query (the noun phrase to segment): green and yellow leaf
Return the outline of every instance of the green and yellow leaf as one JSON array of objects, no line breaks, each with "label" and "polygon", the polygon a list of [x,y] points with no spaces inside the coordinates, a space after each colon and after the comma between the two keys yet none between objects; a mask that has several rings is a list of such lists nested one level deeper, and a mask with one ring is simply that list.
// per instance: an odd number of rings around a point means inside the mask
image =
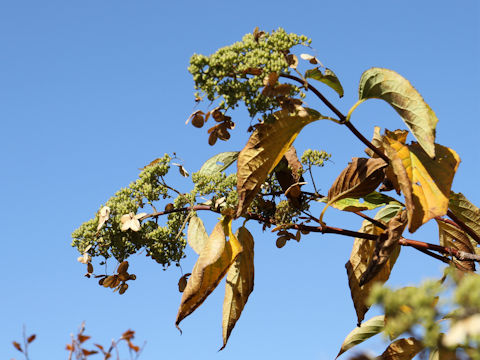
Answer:
[{"label": "green and yellow leaf", "polygon": [[242,252],[231,266],[227,273],[225,295],[223,306],[223,318],[222,322],[223,332],[223,343],[222,350],[226,345],[229,337],[233,329],[241,314],[250,294],[253,290],[254,284],[254,242],[253,237],[245,227],[242,227],[237,231],[236,236],[243,248]]},{"label": "green and yellow leaf", "polygon": [[382,99],[391,105],[401,117],[412,133],[418,141],[420,145],[431,158],[435,158],[435,130],[438,120],[435,114],[415,88],[410,83],[410,82],[397,73],[391,70],[380,68],[371,68],[363,73],[360,80],[359,91],[359,99],[364,100],[372,98]]},{"label": "green and yellow leaf", "polygon": [[424,349],[423,344],[418,340],[412,337],[408,338],[399,339],[390,344],[387,348],[376,360],[410,360],[414,358],[418,353]]},{"label": "green and yellow leaf", "polygon": [[[379,207],[384,206],[388,204],[397,204],[400,206],[402,205],[399,201],[387,195],[375,191],[367,195],[359,198],[345,198],[335,202],[330,205],[339,210],[343,211],[354,212],[366,210],[372,210]],[[327,203],[329,198],[325,197],[318,201]]]},{"label": "green and yellow leaf", "polygon": [[311,69],[306,71],[304,77],[307,78],[311,78],[321,82],[328,86],[338,93],[340,99],[344,94],[344,90],[338,78],[335,73],[331,70],[326,67],[324,73],[321,72],[320,68],[316,67],[317,68]]},{"label": "green and yellow leaf", "polygon": [[237,190],[239,197],[239,203],[236,216],[239,217],[246,211],[251,202],[257,194],[268,175],[275,167],[289,148],[303,127],[310,123],[319,119],[320,115],[318,112],[298,106],[297,110],[294,114],[284,110],[274,113],[275,120],[271,123],[260,124],[252,134],[246,145],[239,155],[237,162]]},{"label": "green and yellow leaf", "polygon": [[190,218],[188,227],[187,236],[187,241],[190,246],[199,255],[206,244],[208,239],[208,235],[206,231],[202,220],[197,216],[195,215]]},{"label": "green and yellow leaf", "polygon": [[447,212],[451,185],[456,171],[460,162],[460,158],[454,150],[435,144],[436,159],[430,159],[417,142],[407,146],[385,134],[383,143],[387,155],[391,161],[392,167],[400,188],[404,194],[408,217],[408,227],[411,234],[422,225],[436,216],[444,216]]},{"label": "green and yellow leaf", "polygon": [[203,175],[212,175],[221,172],[225,170],[232,164],[237,160],[239,152],[237,151],[233,151],[229,152],[223,152],[216,155],[207,160],[202,166],[199,171]]},{"label": "green and yellow leaf", "polygon": [[[181,302],[175,323],[177,327],[182,320],[200,306],[208,296],[216,287],[220,281],[226,274],[230,266],[241,252],[242,247],[238,240],[232,232],[231,227],[232,218],[229,216],[224,216],[216,225],[203,248],[197,261],[193,268],[192,272],[182,296]],[[229,241],[226,240],[228,235]]]},{"label": "green and yellow leaf", "polygon": [[366,321],[360,326],[358,326],[347,335],[341,346],[341,348],[336,358],[337,358],[346,351],[363,342],[369,338],[383,331],[385,322],[384,321],[384,315],[379,315],[381,316],[376,316]]}]

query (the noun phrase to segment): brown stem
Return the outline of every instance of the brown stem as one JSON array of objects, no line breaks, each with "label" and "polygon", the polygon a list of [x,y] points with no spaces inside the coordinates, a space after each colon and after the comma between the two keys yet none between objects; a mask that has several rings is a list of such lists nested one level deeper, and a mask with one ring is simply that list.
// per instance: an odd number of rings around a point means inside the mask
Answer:
[{"label": "brown stem", "polygon": [[139,218],[139,221],[145,220],[145,219],[153,217],[157,217],[168,214],[177,212],[194,211],[209,210],[214,212],[218,212],[207,205],[195,205],[195,206],[173,209],[172,210],[156,212],[151,214],[144,215],[143,217]]},{"label": "brown stem", "polygon": [[363,136],[354,126],[350,121],[346,121],[346,116],[344,115],[319,92],[315,87],[308,83],[305,84],[305,81],[293,75],[287,74],[281,74],[280,76],[296,81],[303,85],[307,85],[307,88],[313,92],[329,109],[337,115],[340,120],[342,124],[346,125],[349,130],[361,141],[382,159],[389,163],[388,157]]}]

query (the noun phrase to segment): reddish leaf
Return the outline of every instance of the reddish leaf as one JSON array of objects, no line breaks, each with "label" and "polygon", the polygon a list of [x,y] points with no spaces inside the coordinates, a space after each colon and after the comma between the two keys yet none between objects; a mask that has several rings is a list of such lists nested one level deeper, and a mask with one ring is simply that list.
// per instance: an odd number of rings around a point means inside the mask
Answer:
[{"label": "reddish leaf", "polygon": [[134,345],[131,341],[128,341],[128,344],[129,348],[130,348],[136,352],[138,352],[140,350],[139,346]]},{"label": "reddish leaf", "polygon": [[88,340],[89,338],[90,340],[90,336],[82,335],[83,334],[79,334],[78,333],[77,338],[80,343],[82,343]]},{"label": "reddish leaf", "polygon": [[96,354],[99,352],[95,350],[90,350],[82,349],[82,352],[84,356],[89,356],[95,354]]},{"label": "reddish leaf", "polygon": [[12,343],[15,348],[20,352],[24,352],[23,351],[20,344],[17,342],[13,341]]},{"label": "reddish leaf", "polygon": [[29,343],[33,342],[36,338],[36,336],[37,335],[33,334],[27,338],[27,342]]}]

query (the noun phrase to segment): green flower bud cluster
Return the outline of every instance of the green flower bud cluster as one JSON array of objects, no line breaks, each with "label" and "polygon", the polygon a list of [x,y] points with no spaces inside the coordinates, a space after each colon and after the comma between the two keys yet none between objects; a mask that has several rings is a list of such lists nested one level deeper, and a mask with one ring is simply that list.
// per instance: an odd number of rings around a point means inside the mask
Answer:
[{"label": "green flower bud cluster", "polygon": [[212,206],[214,206],[216,201],[223,198],[225,200],[221,205],[222,207],[235,209],[238,203],[238,195],[236,189],[237,179],[235,174],[228,175],[223,172],[216,173],[211,175],[207,175],[197,172],[192,175],[192,180],[195,184],[191,194],[192,197],[200,196],[205,197],[212,201]]},{"label": "green flower bud cluster", "polygon": [[331,154],[327,153],[324,151],[314,150],[309,149],[305,150],[301,157],[301,160],[302,164],[308,167],[314,166],[323,167],[325,162],[326,161],[327,161],[331,158]]},{"label": "green flower bud cluster", "polygon": [[[386,319],[385,332],[393,339],[406,332],[414,333],[416,336],[423,335],[423,342],[426,347],[434,348],[437,345],[441,329],[438,321],[440,314],[436,306],[439,294],[442,290],[442,285],[437,281],[427,281],[418,287],[406,287],[396,290],[392,290],[387,287],[383,287],[377,284],[373,288],[368,302],[380,304],[384,308]],[[423,334],[416,334],[414,330],[418,330],[418,324],[423,328]]]},{"label": "green flower bud cluster", "polygon": [[[224,109],[237,107],[239,102],[243,100],[252,118],[258,113],[264,114],[278,107],[277,99],[270,97],[262,96],[259,90],[264,86],[264,78],[271,73],[289,73],[289,66],[285,57],[292,47],[300,44],[308,46],[311,40],[306,37],[295,34],[287,34],[284,29],[280,28],[270,33],[262,33],[262,35],[246,34],[241,41],[220,49],[210,56],[195,54],[191,57],[188,70],[193,76],[196,90],[201,90],[211,102],[221,98],[220,108]],[[292,95],[298,94],[301,90],[297,87],[293,87]],[[196,97],[201,97],[198,92]]]},{"label": "green flower bud cluster", "polygon": [[[119,190],[100,208],[109,207],[109,216],[100,224],[100,211],[96,213],[95,217],[81,225],[72,235],[72,245],[82,253],[90,246],[88,253],[92,256],[102,256],[107,259],[113,256],[120,262],[124,260],[130,255],[137,252],[141,249],[145,248],[148,256],[165,266],[169,266],[172,261],[177,262],[182,258],[185,245],[184,235],[181,231],[186,215],[182,213],[169,214],[166,226],[161,228],[155,221],[144,221],[139,230],[135,231],[131,228],[122,231],[122,216],[132,213],[136,215],[145,204],[150,204],[161,199],[171,198],[168,192],[168,188],[160,181],[169,171],[171,157],[166,154],[161,158],[157,159],[145,168],[140,174],[138,179],[127,187]],[[185,196],[179,196],[174,202],[183,205],[191,200]]]}]

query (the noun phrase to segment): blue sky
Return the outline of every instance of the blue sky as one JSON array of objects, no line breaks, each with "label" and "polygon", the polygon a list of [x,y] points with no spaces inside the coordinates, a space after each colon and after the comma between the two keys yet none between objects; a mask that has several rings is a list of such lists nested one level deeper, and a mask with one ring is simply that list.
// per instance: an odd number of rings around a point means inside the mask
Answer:
[{"label": "blue sky", "polygon": [[[247,134],[237,130],[230,141],[209,147],[205,132],[183,124],[194,108],[192,80],[186,69],[192,53],[208,54],[239,39],[257,26],[267,30],[281,28],[312,37],[315,54],[341,78],[346,94],[340,101],[329,88],[323,91],[345,114],[356,99],[360,73],[373,66],[389,68],[407,77],[438,115],[437,142],[455,149],[462,159],[452,189],[463,192],[474,204],[480,205],[478,185],[479,83],[479,7],[476,1],[308,1],[178,2],[142,1],[0,1],[0,117],[2,125],[0,140],[3,174],[0,178],[3,280],[0,301],[0,358],[18,357],[10,342],[21,337],[22,324],[39,336],[31,348],[31,359],[66,358],[65,343],[85,319],[88,333],[104,345],[130,327],[137,332],[137,342],[148,341],[141,359],[176,358],[218,359],[265,358],[333,359],[345,335],[355,326],[356,320],[344,269],[353,239],[316,234],[278,250],[275,246],[275,237],[258,226],[251,227],[256,241],[256,287],[224,352],[216,353],[221,344],[221,305],[224,290],[220,287],[204,305],[182,323],[183,336],[175,329],[174,321],[180,299],[176,286],[181,271],[174,267],[166,271],[141,255],[129,259],[138,279],[122,297],[98,286],[94,281],[83,277],[84,267],[76,261],[78,254],[70,245],[70,233],[90,217],[116,190],[137,178],[138,169],[162,154],[177,152],[190,172],[197,170],[207,158],[221,151],[241,150]],[[297,149],[318,148],[333,153],[332,161],[319,175],[324,193],[352,156],[362,156],[364,146],[345,129],[332,123],[316,122],[297,138]],[[442,267],[440,263],[404,248],[390,280],[391,285],[414,284],[426,277],[439,277]],[[369,138],[375,125],[395,129],[403,126],[395,112],[379,100],[360,105],[351,121]],[[354,217],[331,210],[325,216],[329,224],[358,229],[361,223]],[[410,237],[419,240],[434,241],[438,230],[430,223]],[[250,122],[244,111],[233,116],[243,129]],[[182,266],[186,273],[192,267],[196,256],[191,251]],[[310,106],[328,112],[312,99]],[[214,217],[210,217],[206,228],[212,230]],[[380,352],[378,341],[369,346]]]}]

